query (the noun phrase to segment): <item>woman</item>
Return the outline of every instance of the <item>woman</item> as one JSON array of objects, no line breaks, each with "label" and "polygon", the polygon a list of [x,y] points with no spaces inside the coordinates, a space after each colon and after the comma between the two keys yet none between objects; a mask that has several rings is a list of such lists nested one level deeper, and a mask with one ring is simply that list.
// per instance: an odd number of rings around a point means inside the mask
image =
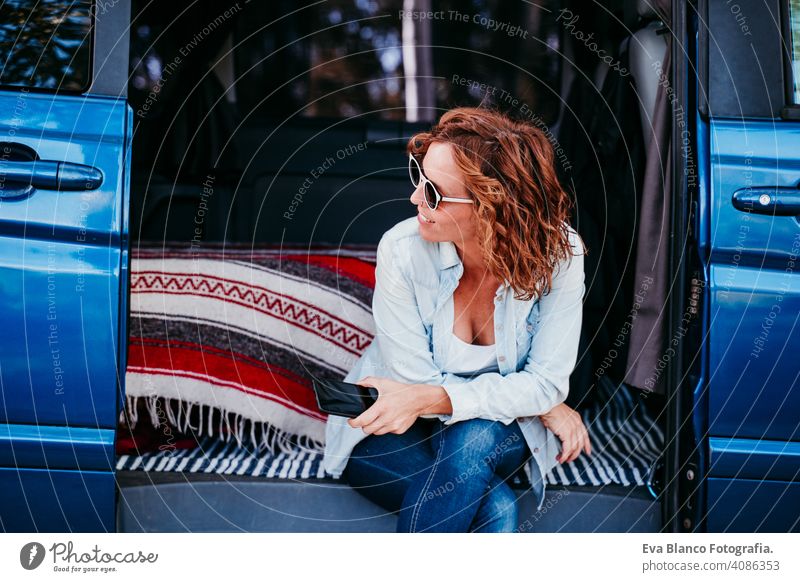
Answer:
[{"label": "woman", "polygon": [[355,419],[329,415],[323,464],[329,474],[344,475],[356,490],[390,511],[399,511],[398,531],[515,531],[517,524],[516,496],[507,481],[524,467],[540,509],[544,499],[544,475],[559,462],[570,462],[582,452],[591,453],[588,435],[579,414],[564,404],[577,356],[584,290],[582,241],[567,223],[569,199],[556,179],[551,145],[539,129],[485,108],[457,108],[446,112],[430,131],[414,135],[407,145],[416,216],[400,222],[384,234],[378,245],[373,311],[377,335],[344,380],[377,388],[377,402]]}]

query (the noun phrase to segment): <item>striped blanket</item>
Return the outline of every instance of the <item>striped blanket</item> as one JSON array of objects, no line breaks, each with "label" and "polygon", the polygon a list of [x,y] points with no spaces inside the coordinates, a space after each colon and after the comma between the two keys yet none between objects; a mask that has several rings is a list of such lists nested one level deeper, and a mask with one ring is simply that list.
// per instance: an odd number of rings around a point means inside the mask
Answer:
[{"label": "striped blanket", "polygon": [[121,417],[125,434],[135,435],[140,414],[147,414],[152,428],[162,427],[165,433],[223,437],[242,446],[247,442],[258,451],[293,452],[300,448],[314,453],[323,451],[326,415],[318,410],[311,384],[311,377],[343,378],[374,337],[374,325],[371,314],[371,299],[374,288],[375,246],[260,247],[205,245],[201,252],[189,245],[132,249],[130,342],[126,380],[127,406]]},{"label": "striped blanket", "polygon": [[[563,485],[596,486],[610,484],[626,486],[651,486],[649,472],[664,445],[663,433],[640,399],[640,391],[623,385],[615,386],[604,375],[595,393],[598,399],[581,412],[588,429],[593,449],[591,457],[581,454],[575,461],[562,465],[557,465],[544,477],[548,485]],[[116,469],[162,472],[210,473],[268,478],[299,479],[318,479],[331,478],[322,467],[322,454],[298,449],[290,452],[272,453],[268,451],[258,451],[248,444],[239,447],[235,441],[228,442],[205,435],[195,446],[139,454],[131,453],[118,455]],[[514,476],[512,484],[521,487],[528,487],[523,471]]]}]

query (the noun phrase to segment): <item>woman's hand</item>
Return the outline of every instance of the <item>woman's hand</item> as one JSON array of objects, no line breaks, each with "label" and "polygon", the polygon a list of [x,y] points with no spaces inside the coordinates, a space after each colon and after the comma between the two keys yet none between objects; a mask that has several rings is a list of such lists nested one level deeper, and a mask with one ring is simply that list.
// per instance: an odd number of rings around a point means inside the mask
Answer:
[{"label": "woman's hand", "polygon": [[388,432],[402,434],[414,423],[422,412],[422,405],[420,395],[420,385],[403,383],[387,378],[367,376],[355,383],[359,385],[376,387],[379,396],[376,401],[365,411],[357,417],[347,421],[350,426],[355,428],[361,427],[366,434],[384,434]]},{"label": "woman's hand", "polygon": [[587,455],[591,455],[591,445],[588,433],[580,414],[563,403],[556,406],[547,413],[540,416],[544,426],[553,432],[562,442],[562,452],[556,459],[561,463],[570,462],[577,458],[583,449]]}]

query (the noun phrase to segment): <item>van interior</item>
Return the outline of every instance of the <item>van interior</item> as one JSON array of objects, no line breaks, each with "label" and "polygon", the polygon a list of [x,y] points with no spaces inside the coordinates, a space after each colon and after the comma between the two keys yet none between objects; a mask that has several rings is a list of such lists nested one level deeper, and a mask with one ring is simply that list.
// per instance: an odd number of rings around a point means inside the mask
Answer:
[{"label": "van interior", "polygon": [[[429,0],[327,0],[323,2],[202,0],[189,4],[135,0],[131,13],[129,99],[134,112],[129,249],[133,258],[193,248],[199,254],[274,248],[345,248],[359,252],[374,250],[383,232],[414,213],[404,150],[409,136],[430,127],[444,111],[456,106],[491,105],[540,127],[552,143],[561,180],[575,202],[572,223],[587,245],[584,320],[580,349],[567,403],[585,415],[596,453],[553,471],[544,508],[537,512],[523,481],[515,485],[529,531],[660,531],[663,522],[661,498],[667,400],[663,393],[625,384],[626,363],[637,350],[626,331],[633,307],[642,186],[658,85],[658,67],[665,53],[664,25],[650,3],[622,0],[600,3],[559,0],[524,2]],[[160,462],[157,447],[118,451],[119,531],[393,531],[396,518],[354,491],[345,481],[319,473],[320,455],[305,454],[302,470],[252,472],[233,468],[248,453],[237,443],[188,433],[177,435],[203,463],[177,465]],[[119,427],[120,441],[143,444],[147,422]],[[132,350],[139,332],[132,312],[129,329]]]}]

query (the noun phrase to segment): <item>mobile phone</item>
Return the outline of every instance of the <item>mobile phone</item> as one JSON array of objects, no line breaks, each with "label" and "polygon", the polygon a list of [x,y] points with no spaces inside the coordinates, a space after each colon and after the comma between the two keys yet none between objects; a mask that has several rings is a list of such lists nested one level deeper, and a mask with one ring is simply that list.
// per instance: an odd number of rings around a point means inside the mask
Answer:
[{"label": "mobile phone", "polygon": [[374,403],[378,396],[378,390],[371,386],[364,386],[339,380],[326,378],[313,378],[312,382],[319,409],[323,412],[350,418],[355,418],[365,411]]}]

